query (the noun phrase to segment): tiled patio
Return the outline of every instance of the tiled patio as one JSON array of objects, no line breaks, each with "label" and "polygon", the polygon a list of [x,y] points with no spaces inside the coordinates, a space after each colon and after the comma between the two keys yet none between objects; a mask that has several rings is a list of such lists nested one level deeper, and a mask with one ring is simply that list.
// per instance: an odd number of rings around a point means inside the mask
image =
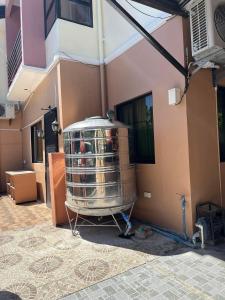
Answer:
[{"label": "tiled patio", "polygon": [[42,204],[30,204],[23,206],[16,206],[6,197],[2,197],[0,201],[0,210],[4,218],[0,220],[0,300],[32,300],[50,300],[63,299],[67,300],[86,299],[110,300],[143,299],[173,300],[180,299],[213,299],[220,300],[225,299],[225,244],[204,250],[195,250],[182,246],[155,233],[144,242],[136,239],[126,240],[118,238],[118,233],[116,229],[102,228],[101,231],[94,228],[83,228],[80,233],[80,237],[73,237],[68,227],[56,228],[46,221],[50,219],[50,211]]},{"label": "tiled patio", "polygon": [[177,244],[156,234],[151,237],[151,241],[128,240],[119,238],[117,229],[113,228],[105,228],[100,231],[95,228],[82,228],[80,237],[73,237],[69,228],[56,228],[47,223],[31,227],[2,232],[0,236],[0,291],[0,299],[12,299],[7,296],[9,292],[17,295],[22,299],[58,299],[69,294],[87,287],[106,279],[112,278],[117,275],[156,259],[158,254],[163,255],[178,248]]},{"label": "tiled patio", "polygon": [[137,300],[175,300],[179,299],[186,300],[214,300],[225,300],[225,244],[213,249],[193,251],[189,248],[183,248],[164,256],[160,256],[155,259],[115,277],[104,281],[71,295],[67,296],[62,300],[90,300],[94,299],[103,300],[128,300],[132,299]]},{"label": "tiled patio", "polygon": [[36,224],[40,224],[47,221],[50,221],[51,217],[51,211],[44,203],[36,202],[32,202],[24,204],[15,205],[12,199],[6,196],[0,196],[0,231],[3,231],[32,226]]}]

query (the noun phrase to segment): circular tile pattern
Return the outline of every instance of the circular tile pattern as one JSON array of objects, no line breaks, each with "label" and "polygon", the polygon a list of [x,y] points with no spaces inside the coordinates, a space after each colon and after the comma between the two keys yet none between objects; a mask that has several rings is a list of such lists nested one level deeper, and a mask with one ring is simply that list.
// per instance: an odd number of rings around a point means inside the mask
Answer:
[{"label": "circular tile pattern", "polygon": [[0,257],[0,270],[3,269],[7,269],[5,268],[11,267],[17,264],[22,260],[22,256],[18,254],[7,254],[9,255],[4,255]]},{"label": "circular tile pattern", "polygon": [[63,261],[60,257],[54,256],[46,256],[48,257],[44,257],[36,261],[30,265],[29,269],[32,273],[39,274],[46,274],[54,271],[60,267],[62,265]]},{"label": "circular tile pattern", "polygon": [[[37,295],[37,291],[36,287],[30,284],[24,283],[15,283],[6,288],[6,290],[14,294],[19,296],[22,299],[26,299],[28,300],[35,299],[36,295]],[[12,299],[14,299],[13,296],[12,297]],[[11,298],[11,297],[9,298],[10,300]],[[17,299],[19,298],[14,298]]]},{"label": "circular tile pattern", "polygon": [[110,253],[116,251],[117,249],[118,248],[107,245],[103,245],[99,244],[99,245],[96,244],[92,246],[94,251],[101,253]]},{"label": "circular tile pattern", "polygon": [[0,236],[0,246],[2,246],[12,241],[14,238],[13,236],[5,235],[7,236],[2,235],[4,236]]},{"label": "circular tile pattern", "polygon": [[22,241],[18,244],[19,247],[27,249],[35,248],[41,245],[46,242],[46,238],[40,237],[32,237],[27,239],[26,239]]},{"label": "circular tile pattern", "polygon": [[58,228],[53,226],[54,225],[45,225],[41,227],[40,230],[41,232],[46,233],[50,233],[53,232],[51,233],[57,232],[60,230]]},{"label": "circular tile pattern", "polygon": [[75,239],[71,241],[63,240],[61,240],[57,241],[54,245],[55,248],[59,250],[68,250],[78,247],[81,243],[81,239]]},{"label": "circular tile pattern", "polygon": [[109,269],[109,264],[105,261],[101,259],[89,259],[80,263],[75,267],[74,271],[77,276],[83,281],[88,282],[93,282],[101,280],[106,277],[109,273],[110,267]]}]

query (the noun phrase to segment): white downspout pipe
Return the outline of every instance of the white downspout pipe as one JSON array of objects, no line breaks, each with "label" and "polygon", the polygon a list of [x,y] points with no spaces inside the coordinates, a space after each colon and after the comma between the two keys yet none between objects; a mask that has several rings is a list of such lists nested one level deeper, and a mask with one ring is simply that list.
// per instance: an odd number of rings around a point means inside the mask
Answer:
[{"label": "white downspout pipe", "polygon": [[98,46],[99,52],[100,72],[100,87],[101,97],[102,115],[105,116],[106,116],[107,108],[107,102],[106,83],[105,65],[104,62],[105,55],[104,46],[104,39],[103,20],[103,13],[102,0],[96,0],[97,10],[98,33]]}]

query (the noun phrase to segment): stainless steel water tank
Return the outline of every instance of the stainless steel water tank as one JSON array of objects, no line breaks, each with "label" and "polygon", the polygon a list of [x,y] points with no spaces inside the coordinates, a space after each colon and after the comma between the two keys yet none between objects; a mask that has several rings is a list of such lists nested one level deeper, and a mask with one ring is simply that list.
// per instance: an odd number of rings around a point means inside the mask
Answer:
[{"label": "stainless steel water tank", "polygon": [[136,197],[135,173],[134,166],[130,165],[129,156],[128,130],[127,126],[121,123],[100,117],[92,117],[80,122],[73,124],[64,130],[64,145],[66,165],[67,205],[71,210],[83,215],[100,216],[105,216],[115,214],[127,210],[134,204]]}]

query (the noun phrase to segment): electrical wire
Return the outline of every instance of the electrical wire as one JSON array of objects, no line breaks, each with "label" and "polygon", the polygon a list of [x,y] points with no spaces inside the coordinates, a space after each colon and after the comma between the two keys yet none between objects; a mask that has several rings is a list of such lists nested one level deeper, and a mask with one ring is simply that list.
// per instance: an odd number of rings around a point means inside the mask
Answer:
[{"label": "electrical wire", "polygon": [[164,20],[169,18],[169,16],[165,17],[161,17],[148,14],[142,11],[136,7],[127,0],[125,0],[130,6],[136,10],[144,15],[157,19],[159,19]]},{"label": "electrical wire", "polygon": [[180,101],[176,104],[180,104],[187,93],[189,89],[190,85],[190,81],[193,75],[195,75],[191,72],[191,68],[194,63],[195,62],[190,62],[188,66],[188,75],[186,79],[186,82],[183,94],[181,96]]}]

